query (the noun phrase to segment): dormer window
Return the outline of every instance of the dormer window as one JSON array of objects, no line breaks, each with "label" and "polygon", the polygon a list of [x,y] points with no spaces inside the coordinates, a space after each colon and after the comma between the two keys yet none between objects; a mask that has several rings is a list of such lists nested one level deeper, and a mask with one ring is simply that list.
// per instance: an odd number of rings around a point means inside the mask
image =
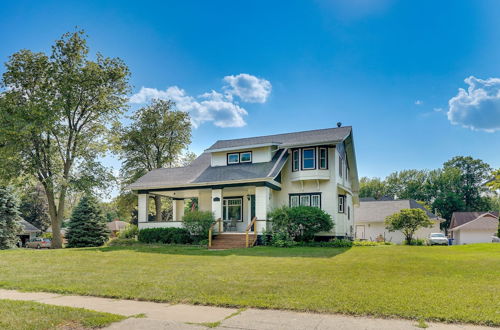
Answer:
[{"label": "dormer window", "polygon": [[251,150],[246,152],[230,153],[227,154],[227,164],[230,165],[238,164],[243,163],[251,163],[252,161],[252,154]]},{"label": "dormer window", "polygon": [[251,163],[252,161],[252,153],[250,152],[244,152],[240,153],[240,162],[243,163]]},{"label": "dormer window", "polygon": [[233,154],[228,154],[227,159],[227,163],[230,164],[238,164],[240,162],[239,153],[231,153]]}]

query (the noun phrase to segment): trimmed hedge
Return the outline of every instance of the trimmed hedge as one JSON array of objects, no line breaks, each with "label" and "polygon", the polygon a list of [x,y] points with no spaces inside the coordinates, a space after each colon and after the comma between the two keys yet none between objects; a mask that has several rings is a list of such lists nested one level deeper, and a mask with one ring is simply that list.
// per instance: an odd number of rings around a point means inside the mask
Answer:
[{"label": "trimmed hedge", "polygon": [[138,239],[139,242],[150,244],[158,243],[165,244],[188,244],[192,243],[192,239],[190,234],[188,230],[184,228],[150,228],[139,230]]}]

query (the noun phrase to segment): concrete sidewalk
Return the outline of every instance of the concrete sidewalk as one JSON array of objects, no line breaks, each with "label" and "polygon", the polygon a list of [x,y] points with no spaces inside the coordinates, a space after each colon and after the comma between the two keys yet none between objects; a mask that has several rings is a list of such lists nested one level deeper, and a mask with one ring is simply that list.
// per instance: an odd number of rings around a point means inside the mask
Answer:
[{"label": "concrete sidewalk", "polygon": [[[210,323],[218,329],[253,329],[257,330],[286,329],[332,329],[347,330],[360,329],[373,330],[384,329],[391,330],[418,329],[417,322],[413,321],[393,319],[380,319],[339,315],[306,313],[301,313],[288,311],[248,309],[242,311],[232,308],[228,308],[134,301],[83,296],[73,296],[36,292],[24,292],[0,289],[0,299],[23,300],[61,306],[79,307],[102,312],[106,312],[131,317],[121,322],[112,325],[107,329],[128,329],[132,330],[161,329],[207,329],[206,323]],[[428,323],[429,329],[450,330],[475,330],[489,330],[493,328],[467,325]],[[141,313],[146,317],[133,318]]]}]

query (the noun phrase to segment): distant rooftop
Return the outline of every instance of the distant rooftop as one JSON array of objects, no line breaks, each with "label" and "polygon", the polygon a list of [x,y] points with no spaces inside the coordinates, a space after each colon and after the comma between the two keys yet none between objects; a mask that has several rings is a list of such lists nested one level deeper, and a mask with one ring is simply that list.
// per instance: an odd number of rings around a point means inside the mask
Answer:
[{"label": "distant rooftop", "polygon": [[384,221],[386,217],[405,209],[416,209],[416,208],[424,210],[431,219],[438,219],[438,217],[414,200],[361,200],[359,205],[354,213],[355,222],[379,222]]}]

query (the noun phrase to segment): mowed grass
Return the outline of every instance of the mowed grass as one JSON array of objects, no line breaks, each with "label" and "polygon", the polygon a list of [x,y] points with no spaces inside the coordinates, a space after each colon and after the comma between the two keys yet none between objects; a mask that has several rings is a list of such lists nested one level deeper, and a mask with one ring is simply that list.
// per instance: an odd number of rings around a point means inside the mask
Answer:
[{"label": "mowed grass", "polygon": [[101,313],[79,308],[61,307],[26,301],[0,300],[0,329],[13,330],[35,330],[63,328],[68,329],[94,328],[103,327],[113,323],[124,319],[123,316],[105,313]]},{"label": "mowed grass", "polygon": [[44,291],[134,299],[243,307],[271,308],[419,319],[492,325],[500,325],[500,244],[479,244],[466,246],[440,247],[397,246],[357,247],[346,249],[324,248],[275,248],[267,247],[222,251],[210,251],[197,247],[141,246],[54,250],[13,250],[0,252],[0,287],[33,291]]}]

